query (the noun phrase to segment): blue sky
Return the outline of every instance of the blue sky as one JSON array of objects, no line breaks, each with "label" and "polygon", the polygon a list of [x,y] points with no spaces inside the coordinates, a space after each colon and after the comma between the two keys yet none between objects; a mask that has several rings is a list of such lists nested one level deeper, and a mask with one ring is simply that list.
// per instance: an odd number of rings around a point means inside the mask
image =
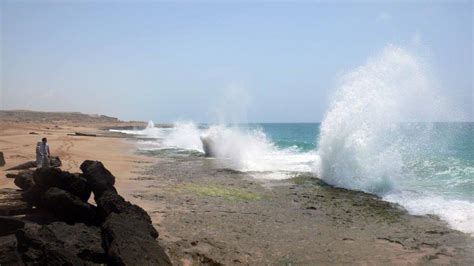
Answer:
[{"label": "blue sky", "polygon": [[56,111],[78,111],[111,115],[124,119],[152,120],[167,122],[178,120],[192,120],[200,122],[214,122],[224,116],[252,122],[321,122],[340,74],[364,63],[369,57],[379,52],[389,43],[402,46],[426,58],[435,77],[442,86],[442,92],[473,121],[473,36],[472,5],[470,1],[449,2],[413,1],[377,3],[361,2],[232,2],[220,3],[216,2],[96,1],[1,1],[1,109],[26,109]]}]

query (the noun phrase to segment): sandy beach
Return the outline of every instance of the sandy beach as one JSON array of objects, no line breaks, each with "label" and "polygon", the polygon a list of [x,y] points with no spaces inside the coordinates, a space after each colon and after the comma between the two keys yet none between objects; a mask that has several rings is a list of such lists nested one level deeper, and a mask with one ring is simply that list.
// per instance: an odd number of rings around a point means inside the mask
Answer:
[{"label": "sandy beach", "polygon": [[[3,177],[7,173],[6,169],[31,160],[35,160],[35,150],[36,144],[43,137],[48,138],[52,156],[59,156],[63,164],[61,168],[66,171],[79,172],[79,166],[85,159],[92,159],[102,161],[114,173],[119,173],[121,178],[117,178],[119,190],[127,190],[127,182],[135,169],[145,163],[150,163],[154,160],[148,157],[137,155],[133,146],[121,136],[112,134],[99,129],[103,127],[140,126],[144,123],[130,123],[102,121],[102,123],[86,121],[82,119],[57,121],[46,117],[46,121],[42,122],[31,121],[28,114],[19,119],[6,119],[6,116],[2,115],[2,123],[0,133],[0,149],[5,155],[6,165],[0,168],[0,173]],[[12,180],[1,178],[0,187],[15,187]],[[76,132],[100,135],[96,137],[73,136]]]},{"label": "sandy beach", "polygon": [[[399,207],[385,202],[370,194],[331,187],[311,176],[303,174],[290,180],[276,181],[255,180],[251,175],[225,168],[200,154],[183,154],[172,150],[138,152],[135,145],[137,140],[130,137],[106,131],[102,128],[132,125],[122,122],[108,123],[67,121],[59,122],[55,121],[35,122],[19,121],[3,121],[0,136],[0,151],[4,152],[6,165],[0,169],[0,188],[14,187],[13,180],[4,178],[7,168],[34,159],[35,144],[43,136],[48,138],[52,154],[61,158],[64,170],[75,172],[79,171],[79,165],[86,159],[100,160],[116,177],[116,188],[126,199],[143,207],[151,215],[154,225],[160,233],[159,241],[166,250],[173,263],[179,265],[219,264],[270,265],[359,264],[424,264],[429,263],[470,265],[474,262],[473,249],[473,238],[466,234],[451,229],[436,217],[410,215]],[[76,132],[96,134],[96,137],[67,135]],[[134,126],[144,126],[136,122]]]}]

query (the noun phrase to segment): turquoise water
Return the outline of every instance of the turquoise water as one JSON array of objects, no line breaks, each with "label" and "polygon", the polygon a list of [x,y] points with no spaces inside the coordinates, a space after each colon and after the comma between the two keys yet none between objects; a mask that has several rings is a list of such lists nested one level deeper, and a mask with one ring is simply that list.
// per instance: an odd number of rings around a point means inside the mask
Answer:
[{"label": "turquoise water", "polygon": [[240,125],[241,127],[254,128],[260,128],[264,132],[266,136],[270,138],[272,142],[278,147],[283,149],[288,148],[295,147],[300,150],[306,152],[314,150],[317,148],[317,140],[319,135],[320,123],[263,123],[259,124]]},{"label": "turquoise water", "polygon": [[[388,45],[382,51],[369,58],[367,62],[340,76],[321,124],[285,123],[231,125],[210,125],[198,126],[192,122],[180,122],[170,129],[155,128],[151,122],[146,129],[127,133],[147,136],[151,139],[140,144],[142,149],[176,149],[204,153],[202,138],[208,143],[207,147],[211,150],[216,167],[225,167],[245,172],[257,179],[277,180],[290,178],[301,173],[312,174],[331,185],[377,194],[385,200],[398,203],[415,215],[435,214],[454,228],[474,235],[474,123],[406,123],[406,121],[465,121],[467,116],[458,110],[451,99],[439,91],[439,82],[433,79],[425,60],[405,49],[395,45]],[[222,110],[222,117],[226,116],[226,110]]]},{"label": "turquoise water", "polygon": [[[396,142],[401,142],[407,145],[399,145],[403,163],[402,174],[406,176],[396,178],[398,183],[403,186],[415,188],[419,187],[453,199],[462,199],[474,202],[474,123],[439,123],[427,124],[420,123],[416,124],[403,124],[398,136],[390,136]],[[320,129],[320,123],[266,123],[264,124],[253,124],[243,127],[259,128],[267,135],[276,146],[282,149],[294,147],[303,152],[318,150],[318,141]]]},{"label": "turquoise water", "polygon": [[[176,123],[174,128],[164,129],[151,126],[143,130],[123,132],[147,136],[151,139],[139,143],[139,149],[172,149],[193,151],[187,154],[203,153],[201,137],[211,138],[216,154],[214,160],[219,165],[248,173],[258,179],[274,180],[291,178],[301,173],[310,173],[333,185],[377,194],[386,200],[400,204],[413,214],[434,214],[446,221],[454,228],[474,235],[474,123],[404,123],[388,127],[381,131],[361,127],[354,130],[345,130],[341,135],[339,130],[322,133],[322,123],[274,123],[227,125],[197,125],[191,122]],[[376,137],[372,138],[367,132],[374,133]],[[326,145],[323,150],[322,141]]]}]

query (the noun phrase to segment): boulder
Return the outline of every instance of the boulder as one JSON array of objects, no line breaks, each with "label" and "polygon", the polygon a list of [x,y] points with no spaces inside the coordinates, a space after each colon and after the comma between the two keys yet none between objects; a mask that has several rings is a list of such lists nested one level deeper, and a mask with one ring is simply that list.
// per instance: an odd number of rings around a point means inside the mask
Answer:
[{"label": "boulder", "polygon": [[0,239],[0,265],[22,265],[19,255],[17,252],[17,240],[15,236],[16,235],[10,235],[6,236],[1,236]]},{"label": "boulder", "polygon": [[5,161],[3,152],[0,152],[0,167],[4,166],[5,165]]},{"label": "boulder", "polygon": [[59,157],[55,156],[50,156],[49,161],[50,167],[58,167],[62,166],[62,163]]},{"label": "boulder", "polygon": [[17,174],[8,173],[4,176],[7,178],[12,178],[12,179],[16,178]]},{"label": "boulder", "polygon": [[94,137],[98,136],[96,134],[84,133],[78,132],[74,132],[76,133],[72,135],[77,136],[83,136]]},{"label": "boulder", "polygon": [[116,191],[114,187],[115,182],[115,178],[104,166],[100,161],[96,161],[86,160],[81,164],[80,169],[82,170],[83,174],[92,190],[96,198],[101,196],[102,193],[107,190]]},{"label": "boulder", "polygon": [[36,161],[29,161],[24,163],[23,163],[19,165],[12,167],[8,169],[6,169],[7,171],[14,170],[24,170],[32,168],[35,168],[37,165]]},{"label": "boulder", "polygon": [[[37,165],[36,161],[29,161],[5,170],[8,170],[6,171],[15,170],[24,170],[37,167]],[[51,167],[60,167],[62,164],[61,160],[56,156],[51,156],[49,159],[50,168]]]},{"label": "boulder", "polygon": [[10,178],[14,179],[18,176],[20,175],[27,174],[29,175],[30,174],[32,175],[33,174],[33,170],[28,170],[30,169],[16,173],[8,173],[4,176],[6,176],[6,178]]},{"label": "boulder", "polygon": [[73,174],[62,170],[57,168],[40,168],[35,171],[33,175],[34,181],[39,187],[41,189],[45,191],[52,187],[56,187],[67,191],[73,194],[78,197],[85,202],[89,199],[91,192],[90,186],[88,184],[86,179],[79,174]]},{"label": "boulder", "polygon": [[28,265],[80,265],[83,261],[76,256],[73,251],[68,249],[64,246],[64,242],[57,238],[54,233],[45,225],[32,225],[27,226],[23,229],[17,231],[16,235],[18,243],[18,247],[17,249],[23,262]]},{"label": "boulder", "polygon": [[45,190],[38,185],[36,184],[30,188],[22,193],[22,197],[24,201],[26,201],[29,205],[38,207],[42,205],[42,196]]},{"label": "boulder", "polygon": [[72,194],[64,190],[60,189],[56,187],[52,187],[43,194],[42,199],[41,206],[46,209],[52,212],[57,218],[70,223],[82,222],[91,223],[95,221],[96,217],[96,212],[93,206],[83,201],[79,198]]},{"label": "boulder", "polygon": [[201,136],[201,140],[203,149],[206,157],[215,157],[216,155],[214,149],[215,149],[215,145],[213,140],[208,136]]},{"label": "boulder", "polygon": [[103,224],[102,229],[104,247],[109,257],[108,263],[112,265],[171,265],[169,258],[157,241],[150,236],[147,228],[142,228],[139,221],[124,214],[111,213]]},{"label": "boulder", "polygon": [[18,250],[24,263],[28,265],[32,264],[37,265],[80,265],[105,262],[105,255],[101,243],[100,229],[97,227],[90,227],[83,224],[68,225],[60,222],[56,222],[49,225],[40,225],[30,224],[16,233],[18,244]]},{"label": "boulder", "polygon": [[19,215],[30,213],[32,209],[30,205],[23,199],[22,193],[20,190],[5,188],[0,190],[0,215],[4,216]]},{"label": "boulder", "polygon": [[13,217],[4,216],[0,216],[0,236],[4,236],[8,235],[13,234],[19,229],[23,228],[25,226],[25,222],[23,220]]},{"label": "boulder", "polygon": [[147,231],[150,236],[154,238],[158,238],[158,233],[152,224],[152,220],[145,210],[138,206],[130,203],[130,202],[125,200],[123,197],[112,191],[105,191],[100,198],[96,199],[97,207],[98,211],[103,218],[113,213],[119,214],[123,214],[128,219],[133,219],[140,223],[141,228]]},{"label": "boulder", "polygon": [[15,175],[15,179],[14,181],[15,185],[25,191],[31,188],[35,184],[34,182],[33,175],[33,171],[29,170],[26,170]]},{"label": "boulder", "polygon": [[54,232],[55,236],[63,242],[66,248],[73,250],[76,255],[83,260],[99,263],[106,263],[106,255],[102,245],[101,228],[94,226],[88,226],[82,223],[78,223],[73,225],[69,225],[61,222],[55,222],[48,225],[48,228]]}]

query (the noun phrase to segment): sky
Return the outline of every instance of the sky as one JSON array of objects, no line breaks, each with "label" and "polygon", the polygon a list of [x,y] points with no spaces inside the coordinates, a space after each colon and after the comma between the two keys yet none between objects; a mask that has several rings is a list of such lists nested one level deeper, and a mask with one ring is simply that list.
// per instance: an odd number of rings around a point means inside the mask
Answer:
[{"label": "sky", "polygon": [[1,37],[0,42],[0,98],[0,109],[23,109],[47,111],[75,111],[104,114],[127,120],[153,120],[159,122],[171,122],[179,120],[191,120],[199,122],[213,122],[232,119],[244,122],[318,122],[322,120],[341,74],[363,64],[372,56],[391,44],[404,47],[425,58],[444,95],[472,121],[474,116],[473,69],[473,5],[471,1],[408,1],[398,2],[336,1],[248,2],[236,1],[214,2],[192,1],[23,1],[0,0]]}]

